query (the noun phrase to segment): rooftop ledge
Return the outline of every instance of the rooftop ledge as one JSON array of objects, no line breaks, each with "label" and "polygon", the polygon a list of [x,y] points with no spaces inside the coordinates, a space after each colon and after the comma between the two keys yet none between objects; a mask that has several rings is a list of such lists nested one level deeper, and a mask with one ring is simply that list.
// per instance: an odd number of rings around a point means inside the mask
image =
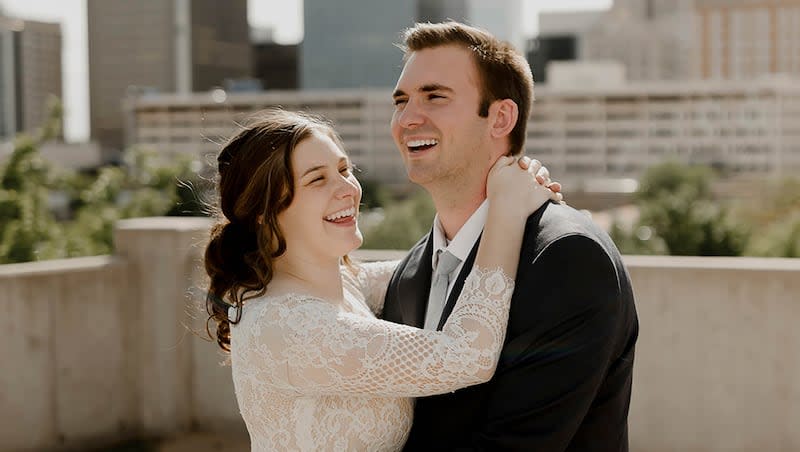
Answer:
[{"label": "rooftop ledge", "polygon": [[52,274],[62,274],[96,270],[124,262],[120,258],[113,256],[101,255],[97,256],[79,257],[38,261],[12,264],[4,264],[0,265],[0,278],[11,277],[17,277]]},{"label": "rooftop ledge", "polygon": [[643,255],[626,255],[624,259],[625,264],[632,267],[645,268],[671,268],[694,269],[741,270],[786,271],[800,271],[800,258],[772,258],[750,257],[721,257],[687,256]]},{"label": "rooftop ledge", "polygon": [[115,224],[115,229],[125,231],[133,230],[150,231],[187,231],[209,229],[213,223],[213,219],[205,217],[142,217],[140,218],[133,218],[120,220]]}]

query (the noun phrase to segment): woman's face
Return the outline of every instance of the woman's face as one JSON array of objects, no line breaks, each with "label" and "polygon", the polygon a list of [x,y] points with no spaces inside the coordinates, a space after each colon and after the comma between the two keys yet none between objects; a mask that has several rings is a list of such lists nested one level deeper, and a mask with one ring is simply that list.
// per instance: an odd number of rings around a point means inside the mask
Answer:
[{"label": "woman's face", "polygon": [[344,151],[328,136],[315,131],[311,136],[302,140],[294,149],[291,157],[294,180],[294,197],[289,207],[277,217],[287,245],[287,253],[298,254],[308,260],[316,260],[316,258],[341,257],[360,246],[363,239],[357,224],[358,210],[362,192],[360,185],[352,173],[352,165]]}]

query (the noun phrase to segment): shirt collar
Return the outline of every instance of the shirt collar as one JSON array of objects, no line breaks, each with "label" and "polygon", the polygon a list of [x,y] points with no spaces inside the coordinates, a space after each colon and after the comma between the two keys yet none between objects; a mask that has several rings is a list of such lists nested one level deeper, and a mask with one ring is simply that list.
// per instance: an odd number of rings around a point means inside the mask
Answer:
[{"label": "shirt collar", "polygon": [[488,212],[488,200],[484,200],[478,208],[464,224],[452,240],[448,242],[442,228],[439,218],[438,213],[435,217],[433,225],[433,250],[432,263],[434,270],[438,262],[438,251],[445,249],[463,262],[465,261],[479,237],[486,223]]}]

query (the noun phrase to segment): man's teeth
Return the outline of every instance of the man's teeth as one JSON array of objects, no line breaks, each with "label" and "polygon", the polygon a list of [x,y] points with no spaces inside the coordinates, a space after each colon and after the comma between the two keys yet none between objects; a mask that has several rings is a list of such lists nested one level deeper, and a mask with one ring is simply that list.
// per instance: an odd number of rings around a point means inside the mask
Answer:
[{"label": "man's teeth", "polygon": [[438,144],[438,140],[432,139],[428,139],[426,140],[414,140],[407,142],[407,147],[411,147],[432,146]]},{"label": "man's teeth", "polygon": [[352,207],[351,208],[345,209],[335,213],[324,218],[327,219],[325,220],[332,221],[341,218],[355,215],[355,209],[356,208]]}]

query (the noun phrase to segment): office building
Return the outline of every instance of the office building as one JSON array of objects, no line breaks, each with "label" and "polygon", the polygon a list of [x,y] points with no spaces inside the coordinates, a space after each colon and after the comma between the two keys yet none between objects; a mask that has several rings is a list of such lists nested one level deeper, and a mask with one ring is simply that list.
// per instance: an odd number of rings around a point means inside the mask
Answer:
[{"label": "office building", "polygon": [[19,132],[33,133],[44,124],[49,113],[48,109],[54,97],[60,99],[62,94],[61,27],[56,23],[47,23],[17,19],[0,16],[0,140],[12,139]]},{"label": "office building", "polygon": [[749,80],[776,74],[800,75],[800,0],[616,0],[611,8],[601,14],[588,29],[581,30],[581,20],[566,24],[567,30],[556,31],[548,30],[565,24],[564,17],[579,18],[580,13],[544,13],[540,15],[540,35],[528,45],[529,60],[539,81],[543,82],[546,62],[553,60],[578,59],[619,61],[625,66],[628,79],[636,81],[660,80],[714,79]]},{"label": "office building", "polygon": [[697,51],[700,56],[699,77],[705,79],[752,79],[767,74],[787,74],[800,75],[800,0],[696,0],[696,10],[698,21]]},{"label": "office building", "polygon": [[327,0],[304,0],[304,37],[300,52],[300,85],[302,89],[327,89],[372,87],[383,88],[393,87],[402,69],[402,53],[395,45],[400,42],[402,31],[416,22],[437,22],[453,19],[486,29],[503,39],[509,40],[520,49],[524,44],[521,34],[521,0],[497,0],[490,2],[475,0],[396,0],[389,2],[376,2],[369,0],[342,0],[334,2]]},{"label": "office building", "polygon": [[322,115],[332,121],[354,163],[362,169],[361,177],[377,180],[396,187],[408,186],[405,169],[388,130],[393,110],[389,90],[351,89],[333,90],[269,91],[258,93],[198,93],[190,95],[155,95],[130,97],[126,104],[129,145],[139,145],[156,150],[167,156],[173,153],[185,153],[197,155],[203,162],[213,162],[222,146],[246,117],[262,109],[279,106],[288,110],[303,110]]},{"label": "office building", "polygon": [[543,161],[557,174],[586,177],[637,178],[650,166],[666,160],[673,160],[685,163],[709,165],[730,174],[758,174],[778,177],[796,174],[800,169],[800,80],[765,79],[756,81],[699,81],[631,83],[617,87],[569,88],[538,87],[529,125],[526,151]]},{"label": "office building", "polygon": [[252,57],[247,18],[247,0],[230,0],[223,2],[211,0],[87,0],[89,57],[90,117],[91,136],[100,143],[106,160],[117,159],[123,145],[122,99],[131,91],[174,93],[185,93],[208,90],[216,86],[222,86],[225,80],[252,77]]},{"label": "office building", "polygon": [[525,48],[525,39],[523,35],[523,23],[522,0],[495,0],[491,1],[481,0],[468,0],[466,19],[467,23],[487,30],[500,39],[510,42],[518,51],[523,52]]},{"label": "office building", "polygon": [[538,19],[539,23],[537,36],[528,40],[525,47],[526,57],[530,65],[536,83],[547,83],[547,67],[550,62],[557,61],[571,61],[583,59],[583,35],[598,23],[603,16],[603,11],[578,11],[574,12],[540,12]]},{"label": "office building", "polygon": [[[577,190],[593,179],[639,178],[649,166],[668,160],[712,166],[732,175],[754,175],[779,177],[800,172],[800,80],[761,80],[753,82],[747,81],[639,82],[613,86],[538,86],[529,122],[525,153],[543,161],[559,179]],[[405,169],[390,134],[389,125],[393,111],[389,90],[350,89],[291,92],[238,93],[226,95],[202,93],[186,96],[165,95],[128,98],[128,113],[131,144],[143,145],[166,153],[194,153],[204,162],[213,162],[222,145],[245,117],[261,109],[279,105],[291,110],[308,110],[325,116],[332,120],[354,162],[365,170],[362,176],[396,187],[408,187]]]},{"label": "office building", "polygon": [[271,30],[251,30],[253,69],[253,77],[259,81],[262,88],[268,90],[295,90],[299,88],[299,44],[280,44],[273,41]]},{"label": "office building", "polygon": [[612,6],[593,27],[584,33],[581,40],[581,58],[593,60],[612,60],[621,62],[625,66],[628,79],[634,81],[681,80],[692,78],[699,63],[696,49],[696,16],[693,6],[693,0],[616,0]]}]

